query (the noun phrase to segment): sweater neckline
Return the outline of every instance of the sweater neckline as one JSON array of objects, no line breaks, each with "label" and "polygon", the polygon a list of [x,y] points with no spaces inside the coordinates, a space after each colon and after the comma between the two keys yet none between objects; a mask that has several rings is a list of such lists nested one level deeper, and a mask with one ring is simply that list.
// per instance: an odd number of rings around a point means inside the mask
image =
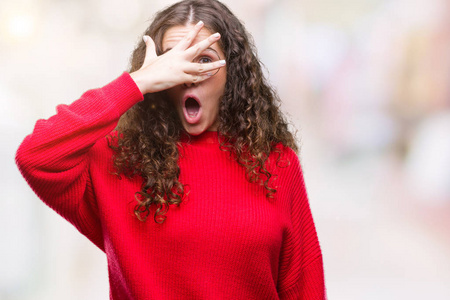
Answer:
[{"label": "sweater neckline", "polygon": [[199,135],[190,135],[184,131],[181,135],[181,142],[189,144],[219,144],[218,133],[217,131],[206,131]]}]

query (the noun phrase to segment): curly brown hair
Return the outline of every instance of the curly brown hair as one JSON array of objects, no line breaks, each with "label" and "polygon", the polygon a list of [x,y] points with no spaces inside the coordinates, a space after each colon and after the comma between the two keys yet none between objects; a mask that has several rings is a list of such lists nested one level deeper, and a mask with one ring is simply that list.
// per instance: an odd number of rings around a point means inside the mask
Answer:
[{"label": "curly brown hair", "polygon": [[[154,20],[144,34],[151,36],[156,45],[156,51],[158,55],[162,54],[162,42],[165,32],[173,26],[194,24],[201,20],[210,32],[218,32],[222,35],[219,44],[224,53],[227,64],[227,76],[224,94],[220,101],[218,134],[221,138],[220,148],[231,153],[238,163],[246,169],[247,180],[263,185],[267,191],[267,197],[271,198],[277,190],[269,184],[272,175],[265,165],[271,152],[281,152],[275,145],[280,144],[298,151],[294,136],[288,129],[288,125],[279,109],[279,97],[266,80],[251,37],[241,23],[224,4],[214,0],[186,0],[177,3],[157,13]],[[111,135],[110,147],[115,151],[114,163],[117,173],[132,177],[138,175],[144,179],[140,190],[135,193],[137,204],[134,211],[139,220],[145,221],[154,206],[154,222],[162,223],[171,203],[179,206],[185,193],[183,184],[179,181],[180,169],[178,165],[179,151],[179,142],[183,129],[172,103],[164,98],[164,93],[144,94],[144,101],[137,104],[122,116],[117,129],[118,135]],[[138,70],[144,62],[146,48],[142,38],[132,54],[130,72]]]}]

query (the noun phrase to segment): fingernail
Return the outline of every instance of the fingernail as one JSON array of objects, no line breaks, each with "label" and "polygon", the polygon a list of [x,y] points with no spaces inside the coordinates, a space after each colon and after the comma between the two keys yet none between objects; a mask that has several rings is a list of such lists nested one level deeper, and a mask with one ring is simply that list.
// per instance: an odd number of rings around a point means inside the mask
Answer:
[{"label": "fingernail", "polygon": [[218,62],[222,65],[225,65],[226,63],[226,61],[225,60],[221,60]]},{"label": "fingernail", "polygon": [[203,21],[199,21],[196,25],[196,27],[199,27],[203,25]]},{"label": "fingernail", "polygon": [[144,42],[146,43],[148,40],[148,36],[144,35],[143,38]]},{"label": "fingernail", "polygon": [[218,33],[216,33],[212,35],[214,36],[212,37],[216,38],[220,37],[220,34]]}]

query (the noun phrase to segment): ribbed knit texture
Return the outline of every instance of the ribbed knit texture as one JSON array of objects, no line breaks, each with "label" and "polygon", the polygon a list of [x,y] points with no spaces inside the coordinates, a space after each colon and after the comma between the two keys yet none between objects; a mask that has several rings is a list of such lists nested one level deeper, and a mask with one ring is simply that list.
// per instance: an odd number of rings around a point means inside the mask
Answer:
[{"label": "ribbed knit texture", "polygon": [[315,228],[310,210],[300,165],[297,157],[291,149],[281,146],[283,160],[276,165],[276,154],[270,157],[268,167],[277,178],[272,183],[278,188],[274,199],[266,199],[266,189],[246,180],[244,168],[238,165],[228,152],[220,151],[217,132],[206,132],[200,136],[182,140],[180,148],[180,180],[186,186],[187,195],[179,207],[171,206],[164,224],[156,224],[151,217],[145,222],[141,222],[134,216],[135,196],[143,180],[139,177],[129,179],[112,175],[112,152],[105,137],[114,129],[120,116],[143,98],[139,90],[127,72],[123,74],[105,87],[88,91],[72,104],[58,106],[58,113],[47,120],[38,120],[32,134],[27,136],[17,152],[16,160],[20,170],[31,187],[42,200],[72,224],[107,254],[111,299],[256,299],[325,299],[325,293],[322,258]]}]

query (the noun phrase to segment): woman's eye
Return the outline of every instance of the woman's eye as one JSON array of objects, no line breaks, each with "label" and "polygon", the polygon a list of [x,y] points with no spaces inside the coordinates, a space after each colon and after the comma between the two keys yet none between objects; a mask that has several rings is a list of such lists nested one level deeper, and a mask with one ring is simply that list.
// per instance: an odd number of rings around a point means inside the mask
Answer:
[{"label": "woman's eye", "polygon": [[198,63],[204,64],[205,63],[211,63],[212,61],[212,59],[208,57],[201,57],[198,59]]}]

